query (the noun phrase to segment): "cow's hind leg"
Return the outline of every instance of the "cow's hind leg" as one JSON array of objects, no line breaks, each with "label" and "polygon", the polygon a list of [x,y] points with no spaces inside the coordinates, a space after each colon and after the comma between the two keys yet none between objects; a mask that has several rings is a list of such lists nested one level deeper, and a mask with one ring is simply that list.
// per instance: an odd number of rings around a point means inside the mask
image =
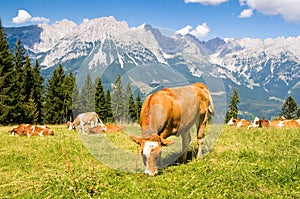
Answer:
[{"label": "cow's hind leg", "polygon": [[204,142],[204,131],[206,127],[206,123],[202,123],[201,125],[198,125],[197,130],[198,128],[197,133],[197,140],[198,148],[197,157],[195,158],[200,159],[202,158],[202,146]]},{"label": "cow's hind leg", "polygon": [[188,149],[191,141],[191,138],[190,131],[188,131],[186,132],[181,135],[182,139],[182,154],[180,158],[178,159],[179,163],[184,163],[186,162]]}]

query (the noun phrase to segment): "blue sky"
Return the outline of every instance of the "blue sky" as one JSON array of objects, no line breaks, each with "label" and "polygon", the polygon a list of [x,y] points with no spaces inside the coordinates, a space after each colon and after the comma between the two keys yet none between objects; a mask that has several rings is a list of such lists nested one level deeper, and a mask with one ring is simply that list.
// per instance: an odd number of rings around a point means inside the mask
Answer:
[{"label": "blue sky", "polygon": [[228,38],[242,38],[246,37],[257,38],[270,38],[296,36],[300,36],[300,0],[0,0],[0,16],[3,27],[14,27],[40,23],[45,23],[52,24],[63,19],[67,19],[79,24],[85,19],[89,19],[98,18],[106,16],[113,16],[118,20],[125,20],[130,27],[135,27],[145,23],[155,27],[179,31],[184,34],[189,33],[193,34],[201,40],[207,40],[215,37]]}]

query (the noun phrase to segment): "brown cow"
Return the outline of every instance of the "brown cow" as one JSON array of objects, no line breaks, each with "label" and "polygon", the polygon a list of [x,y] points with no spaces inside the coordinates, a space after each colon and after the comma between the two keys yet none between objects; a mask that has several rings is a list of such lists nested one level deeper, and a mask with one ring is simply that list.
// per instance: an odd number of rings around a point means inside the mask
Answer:
[{"label": "brown cow", "polygon": [[47,126],[41,126],[29,124],[21,124],[17,127],[16,127],[9,131],[11,136],[29,136],[27,137],[34,136],[38,136],[36,135],[43,136],[54,135],[54,134],[53,130],[49,129]]},{"label": "brown cow", "polygon": [[172,88],[165,88],[152,94],[146,98],[143,104],[140,117],[140,124],[142,128],[142,137],[131,135],[130,138],[135,142],[141,146],[141,151],[145,167],[145,173],[151,176],[155,176],[158,172],[159,162],[161,158],[161,150],[162,146],[166,146],[171,144],[174,142],[166,139],[167,137],[174,135],[182,137],[182,151],[183,153],[179,160],[182,162],[186,161],[187,150],[191,139],[189,132],[190,128],[196,123],[197,133],[198,151],[197,158],[202,157],[202,146],[204,139],[204,132],[208,118],[208,113],[214,114],[214,105],[209,91],[206,85],[200,83],[196,83],[192,85]]},{"label": "brown cow", "polygon": [[245,119],[238,119],[238,118],[236,119],[232,117],[228,122],[227,125],[232,126],[239,127],[237,128],[244,127],[248,127],[251,123],[251,122]]},{"label": "brown cow", "polygon": [[88,132],[90,134],[96,134],[108,132],[119,132],[124,131],[124,127],[122,126],[120,126],[116,124],[106,124],[103,126],[97,126],[89,129]]},{"label": "brown cow", "polygon": [[248,128],[268,127],[283,128],[283,127],[292,128],[296,128],[300,127],[300,119],[296,120],[288,120],[283,117],[277,118],[279,119],[267,120],[263,120],[257,117],[256,117],[253,122]]},{"label": "brown cow", "polygon": [[272,120],[268,121],[270,122],[270,127],[283,128],[283,127],[292,128],[299,128],[300,126],[300,119],[296,120]]}]

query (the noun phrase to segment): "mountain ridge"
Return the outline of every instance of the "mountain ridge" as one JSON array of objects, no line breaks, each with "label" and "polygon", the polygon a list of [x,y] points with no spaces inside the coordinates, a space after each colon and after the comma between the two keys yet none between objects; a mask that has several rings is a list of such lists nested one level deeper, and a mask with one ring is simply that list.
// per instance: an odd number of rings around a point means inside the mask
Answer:
[{"label": "mountain ridge", "polygon": [[[64,20],[51,25],[46,24],[14,28],[4,28],[11,46],[17,38],[21,39],[23,45],[32,59],[38,59],[42,68],[42,74],[47,77],[58,64],[62,64],[65,69],[81,75],[79,81],[85,78],[83,74],[92,73],[94,78],[102,75],[109,86],[115,78],[117,73],[125,74],[138,67],[155,65],[166,66],[180,73],[187,82],[203,81],[210,78],[215,81],[222,81],[224,85],[223,91],[211,84],[213,93],[222,93],[226,99],[222,109],[225,109],[233,88],[237,88],[240,98],[240,117],[264,116],[271,117],[279,114],[282,104],[288,95],[292,95],[298,104],[300,103],[300,48],[300,36],[295,37],[268,39],[246,38],[241,39],[227,38],[216,38],[206,41],[202,41],[191,35],[167,34],[162,29],[154,28],[148,24],[143,24],[137,27],[129,27],[126,21],[118,21],[112,16],[89,20],[79,25],[69,20]],[[160,80],[162,85],[168,80]],[[162,75],[157,71],[158,76]]]}]

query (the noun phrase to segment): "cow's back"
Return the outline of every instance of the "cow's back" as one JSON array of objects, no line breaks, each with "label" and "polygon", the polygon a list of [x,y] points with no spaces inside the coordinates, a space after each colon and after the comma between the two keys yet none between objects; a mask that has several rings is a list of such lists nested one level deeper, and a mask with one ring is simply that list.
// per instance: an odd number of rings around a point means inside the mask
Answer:
[{"label": "cow's back", "polygon": [[179,87],[171,88],[166,88],[159,91],[151,95],[146,98],[142,108],[141,115],[141,123],[143,134],[150,133],[157,134],[165,138],[171,135],[183,132],[187,130],[199,119],[199,115],[206,112],[210,96],[210,95],[206,86],[200,83],[198,83],[188,86]]}]

